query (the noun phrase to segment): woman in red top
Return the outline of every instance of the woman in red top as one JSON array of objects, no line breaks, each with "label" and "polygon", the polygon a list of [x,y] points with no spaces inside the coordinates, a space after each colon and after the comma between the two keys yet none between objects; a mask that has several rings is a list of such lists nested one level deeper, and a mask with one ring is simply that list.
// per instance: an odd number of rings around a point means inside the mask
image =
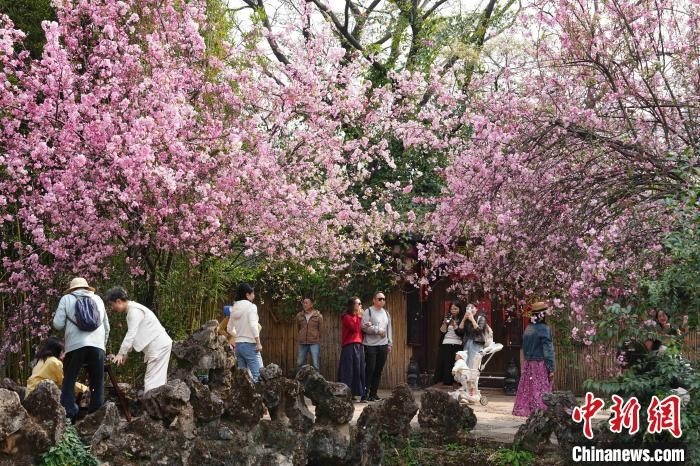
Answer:
[{"label": "woman in red top", "polygon": [[338,373],[338,380],[350,387],[353,397],[363,397],[365,393],[365,361],[362,343],[362,331],[361,327],[362,317],[362,304],[359,298],[353,297],[348,301],[344,315],[342,317],[342,348]]}]

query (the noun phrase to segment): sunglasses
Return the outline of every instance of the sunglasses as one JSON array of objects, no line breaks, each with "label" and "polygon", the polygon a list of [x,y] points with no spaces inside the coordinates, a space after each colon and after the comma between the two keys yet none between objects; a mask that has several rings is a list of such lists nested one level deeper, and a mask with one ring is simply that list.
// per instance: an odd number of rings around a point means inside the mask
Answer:
[{"label": "sunglasses", "polygon": [[377,297],[379,298],[375,298],[380,301],[384,301],[387,299],[384,297]]}]

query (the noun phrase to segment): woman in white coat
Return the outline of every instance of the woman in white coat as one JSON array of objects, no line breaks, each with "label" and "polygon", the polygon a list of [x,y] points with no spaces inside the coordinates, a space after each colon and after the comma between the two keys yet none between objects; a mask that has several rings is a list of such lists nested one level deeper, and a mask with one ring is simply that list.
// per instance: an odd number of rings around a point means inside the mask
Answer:
[{"label": "woman in white coat", "polygon": [[255,296],[254,289],[247,283],[242,283],[238,289],[236,299],[232,309],[227,329],[229,334],[236,334],[236,354],[238,367],[243,369],[248,368],[252,376],[254,383],[258,381],[260,369],[264,366],[261,354],[262,348],[260,337],[260,332],[259,319],[257,307],[253,302]]},{"label": "woman in white coat", "polygon": [[144,381],[144,394],[153,389],[164,385],[167,381],[167,374],[172,346],[172,341],[154,313],[146,307],[136,302],[129,300],[127,292],[122,287],[114,287],[106,292],[106,302],[112,311],[121,313],[126,312],[126,317],[128,328],[118,354],[113,361],[118,365],[126,363],[128,353],[132,350],[144,352],[144,361],[147,366]]}]

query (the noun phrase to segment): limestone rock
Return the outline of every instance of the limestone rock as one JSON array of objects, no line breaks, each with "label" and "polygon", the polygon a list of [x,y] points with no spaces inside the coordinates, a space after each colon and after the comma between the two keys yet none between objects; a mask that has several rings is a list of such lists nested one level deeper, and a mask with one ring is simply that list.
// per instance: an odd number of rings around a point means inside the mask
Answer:
[{"label": "limestone rock", "polygon": [[554,426],[546,412],[542,410],[538,410],[529,416],[525,424],[520,426],[514,438],[514,444],[518,445],[521,449],[536,452],[540,452],[550,444],[550,437],[555,426]]},{"label": "limestone rock", "polygon": [[[142,394],[140,390],[127,383],[118,383],[118,387],[125,400],[127,406],[133,419],[139,416],[143,413],[143,407],[141,401]],[[115,388],[110,385],[105,387],[105,401],[113,401],[119,409],[119,412],[123,415],[121,406],[117,397]]]},{"label": "limestone rock", "polygon": [[422,393],[418,418],[422,434],[427,438],[435,441],[448,442],[456,441],[460,432],[473,429],[477,421],[476,417],[471,407],[462,405],[445,391],[430,389]]},{"label": "limestone rock", "polygon": [[171,429],[175,429],[181,433],[186,439],[190,440],[194,438],[196,429],[194,410],[192,406],[187,404],[169,426]]},{"label": "limestone rock", "polygon": [[88,415],[76,424],[76,429],[85,443],[89,445],[95,445],[108,439],[112,436],[119,427],[121,423],[120,414],[115,403],[108,401],[97,411]]},{"label": "limestone rock", "polygon": [[587,443],[582,434],[581,426],[572,420],[571,413],[576,404],[575,398],[571,392],[565,391],[557,391],[543,395],[542,400],[547,406],[547,410],[538,410],[528,417],[527,422],[519,427],[514,439],[514,443],[524,449],[539,453],[550,444],[549,439],[553,432],[556,436],[561,454],[568,455],[574,445],[582,445]]},{"label": "limestone rock", "polygon": [[164,385],[154,389],[145,394],[142,400],[145,410],[152,418],[163,420],[168,424],[172,423],[186,408],[189,404],[190,397],[191,393],[189,388],[182,380],[175,379],[169,381]]},{"label": "limestone rock", "polygon": [[229,372],[225,378],[213,390],[222,400],[224,404],[224,418],[232,421],[240,426],[255,426],[263,416],[265,408],[262,396],[257,391],[250,374],[247,369],[236,369],[232,372]]},{"label": "limestone rock", "polygon": [[342,426],[335,428],[327,426],[316,428],[309,434],[308,442],[308,464],[312,466],[340,466],[348,464],[348,460],[350,445],[350,430],[349,426]]},{"label": "limestone rock", "polygon": [[58,443],[66,429],[66,412],[60,401],[61,391],[53,381],[45,380],[40,382],[30,394],[25,399],[22,403],[27,412],[46,432],[52,444]]},{"label": "limestone rock", "polygon": [[27,417],[22,429],[11,434],[0,442],[0,464],[19,465],[28,465],[35,464],[39,456],[50,449],[54,444],[46,432],[32,417]]},{"label": "limestone rock", "polygon": [[28,418],[28,414],[20,401],[19,396],[16,392],[0,388],[0,441],[4,440],[9,436],[21,430]]},{"label": "limestone rock", "polygon": [[5,378],[0,381],[0,388],[16,392],[18,395],[21,402],[24,398],[26,393],[26,387],[21,386],[12,380],[13,379]]},{"label": "limestone rock", "polygon": [[15,465],[26,464],[33,464],[36,458],[55,444],[54,435],[56,431],[60,426],[48,420],[47,425],[48,431],[33,418],[29,414],[20,402],[18,393],[4,389],[0,389],[0,463],[6,463]]},{"label": "limestone rock", "polygon": [[410,423],[418,410],[418,406],[415,401],[413,394],[407,385],[403,384],[394,388],[390,397],[374,403],[369,404],[362,412],[358,420],[357,425],[361,427],[372,425],[392,436],[402,438],[407,438],[410,433]]},{"label": "limestone rock", "polygon": [[186,340],[173,343],[172,354],[176,357],[179,367],[197,371],[216,369],[232,369],[235,365],[235,358],[225,338],[217,334],[218,323],[215,319],[203,325],[200,329],[189,336]]},{"label": "limestone rock", "polygon": [[350,464],[368,466],[380,465],[383,457],[383,449],[381,441],[381,435],[388,435],[402,440],[408,437],[411,431],[410,422],[419,409],[408,386],[404,384],[394,388],[390,397],[368,405],[361,414],[353,431],[350,451],[348,456]]},{"label": "limestone rock", "polygon": [[160,463],[165,459],[158,453],[158,449],[166,449],[170,455],[178,454],[177,449],[184,447],[172,439],[177,436],[177,432],[168,432],[160,419],[152,419],[149,415],[145,414],[130,422],[122,424],[118,430],[106,441],[96,443],[91,446],[92,453],[109,464],[129,464],[138,463],[155,464],[151,460],[157,457]]},{"label": "limestone rock", "polygon": [[241,449],[236,445],[229,441],[225,440],[213,441],[200,438],[196,438],[189,458],[188,465],[199,465],[203,466],[216,465],[224,466],[233,465],[249,466],[255,464],[253,455],[253,451],[245,448]]},{"label": "limestone rock", "polygon": [[261,371],[261,377],[257,387],[258,393],[260,393],[269,411],[271,419],[279,422],[298,432],[307,432],[313,427],[314,417],[307,407],[304,398],[304,390],[298,381],[289,379],[283,377],[281,369],[276,364],[270,364]]},{"label": "limestone rock", "polygon": [[227,441],[233,440],[234,436],[234,435],[233,431],[229,428],[225,426],[223,426],[219,428],[218,432],[218,436],[220,440],[229,440]]},{"label": "limestone rock", "polygon": [[286,464],[292,466],[304,466],[308,463],[306,437],[296,432],[289,428],[284,424],[277,421],[271,421],[263,420],[257,427],[257,433],[254,440],[255,444],[261,445],[264,448],[253,455],[261,460],[259,464],[272,464],[277,465]]},{"label": "limestone rock", "polygon": [[211,391],[209,387],[200,382],[196,377],[190,375],[185,381],[190,390],[191,394],[190,401],[194,409],[194,414],[197,420],[202,421],[209,421],[217,419],[224,413],[224,402],[219,396]]},{"label": "limestone rock", "polygon": [[112,445],[112,451],[109,453],[117,457],[126,457],[134,460],[141,459],[150,459],[154,452],[155,446],[154,439],[164,439],[167,435],[163,427],[154,420],[150,419],[148,415],[143,415],[128,424],[127,428],[123,429],[118,437],[116,442]]},{"label": "limestone rock", "polygon": [[[350,448],[347,457],[349,465],[368,466],[381,466],[384,453],[379,426],[371,423],[365,423],[362,425],[357,424],[352,430],[352,434]],[[378,409],[370,405],[363,411],[363,415],[368,409],[375,414]],[[374,415],[368,417],[374,418]]]},{"label": "limestone rock", "polygon": [[306,365],[301,369],[297,375],[297,379],[302,385],[306,396],[311,399],[316,408],[316,425],[341,425],[349,423],[354,413],[354,408],[351,391],[345,384],[333,382],[329,382],[310,365]]},{"label": "limestone rock", "polygon": [[574,422],[571,415],[573,409],[577,404],[573,393],[566,391],[555,391],[555,392],[543,395],[543,402],[549,407],[546,411],[551,421],[554,425],[554,432],[556,436],[560,451],[570,453],[572,446],[584,444],[585,438],[580,424]]},{"label": "limestone rock", "polygon": [[268,364],[268,365],[260,369],[260,380],[265,381],[273,380],[282,377],[283,375],[281,368],[275,364]]}]

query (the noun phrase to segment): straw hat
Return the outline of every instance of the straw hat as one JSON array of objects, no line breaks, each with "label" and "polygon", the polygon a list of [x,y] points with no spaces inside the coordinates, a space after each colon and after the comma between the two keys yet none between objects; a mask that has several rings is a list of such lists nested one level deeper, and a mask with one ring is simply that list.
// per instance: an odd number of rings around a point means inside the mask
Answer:
[{"label": "straw hat", "polygon": [[88,284],[88,283],[83,277],[77,277],[72,279],[70,283],[68,288],[63,293],[68,294],[77,289],[87,289],[93,292],[96,290]]},{"label": "straw hat", "polygon": [[531,320],[534,318],[540,319],[547,316],[550,316],[552,313],[550,305],[546,302],[542,301],[538,301],[531,304],[524,309],[524,316],[530,318]]},{"label": "straw hat", "polygon": [[538,302],[532,303],[530,306],[530,310],[533,312],[538,312],[546,310],[550,308],[550,307],[546,302],[540,301]]}]

